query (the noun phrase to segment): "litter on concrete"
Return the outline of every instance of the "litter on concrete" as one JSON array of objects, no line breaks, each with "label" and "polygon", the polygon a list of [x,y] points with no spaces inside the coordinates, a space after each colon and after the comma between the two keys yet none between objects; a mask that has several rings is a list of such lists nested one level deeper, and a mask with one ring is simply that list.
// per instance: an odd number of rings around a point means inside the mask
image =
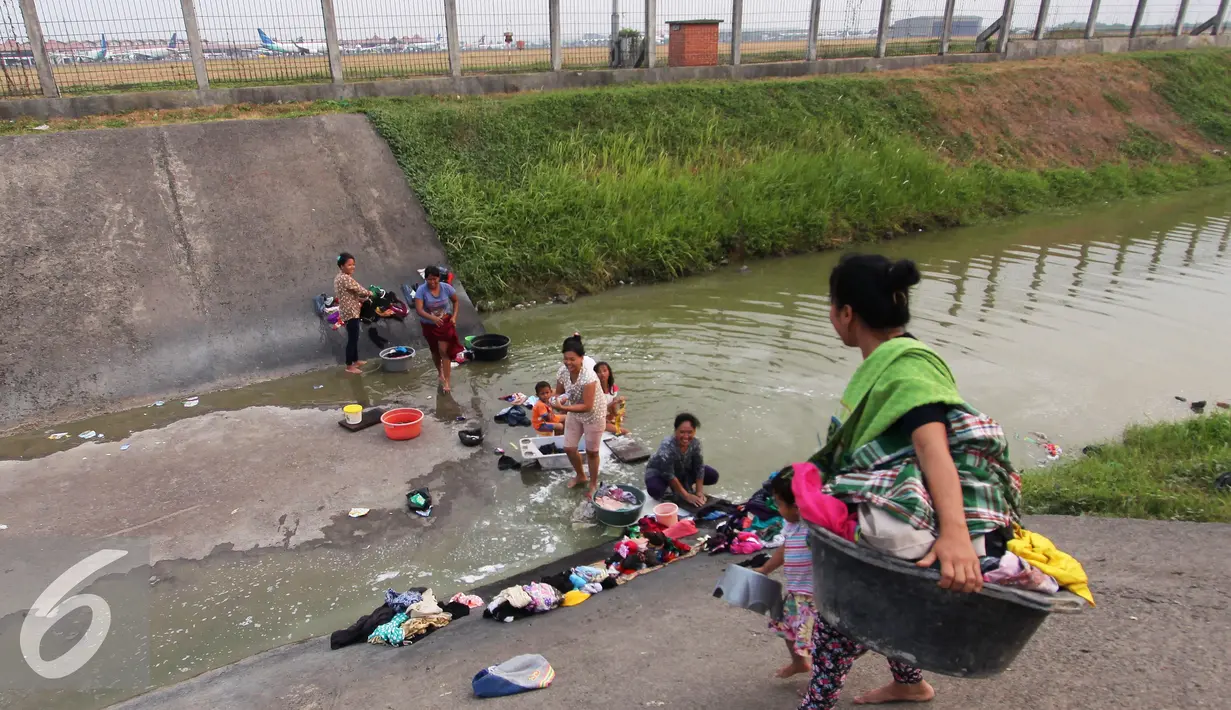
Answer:
[{"label": "litter on concrete", "polygon": [[429,517],[431,513],[433,504],[432,497],[427,487],[423,487],[409,492],[406,497],[408,509],[412,512],[422,517]]},{"label": "litter on concrete", "polygon": [[187,399],[183,402],[183,406],[187,408],[197,406],[199,403],[199,397],[194,396]]},{"label": "litter on concrete", "polygon": [[78,438],[82,439],[87,440],[94,438],[98,434],[93,430],[88,430],[78,435]]},{"label": "litter on concrete", "polygon": [[123,444],[120,448],[121,451],[125,451],[129,449],[131,445],[129,444]]},{"label": "litter on concrete", "polygon": [[320,384],[312,386],[314,390],[317,390],[321,389],[325,386],[323,385],[318,385]]},{"label": "litter on concrete", "polygon": [[7,530],[8,528],[8,526],[3,524],[0,524],[0,530]]},{"label": "litter on concrete", "polygon": [[70,435],[66,432],[60,432],[58,433],[54,433],[48,436],[48,439],[53,440],[59,440],[68,437]]},{"label": "litter on concrete", "polygon": [[351,510],[348,513],[349,517],[356,518],[366,516],[371,510],[367,508],[357,507],[349,509]]},{"label": "litter on concrete", "polygon": [[161,400],[154,402],[153,406],[157,407],[161,407],[165,405],[165,401],[164,400]]}]

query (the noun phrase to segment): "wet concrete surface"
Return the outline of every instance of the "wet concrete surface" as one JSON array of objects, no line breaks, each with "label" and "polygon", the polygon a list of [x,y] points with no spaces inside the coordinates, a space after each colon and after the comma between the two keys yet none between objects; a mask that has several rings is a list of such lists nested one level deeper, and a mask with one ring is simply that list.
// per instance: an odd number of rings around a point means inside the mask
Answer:
[{"label": "wet concrete surface", "polygon": [[[131,575],[149,588],[147,604],[149,687],[156,687],[342,626],[386,588],[431,584],[450,595],[603,540],[607,533],[601,528],[569,532],[568,517],[580,498],[564,488],[566,472],[499,471],[492,449],[528,432],[490,423],[492,411],[477,400],[405,383],[406,391],[385,400],[427,411],[421,437],[407,442],[388,441],[380,425],[353,434],[338,426],[339,409],[260,407],[207,413],[104,442],[90,442],[32,461],[0,461],[0,519],[6,526],[4,541],[136,539],[149,546],[149,563]],[[36,691],[7,694],[0,677],[0,707],[44,710],[100,707],[132,694],[132,688],[99,687],[84,693],[36,683]],[[406,510],[406,492],[426,485],[435,500],[430,518],[417,517]],[[462,447],[455,432],[475,420],[486,421],[489,444],[475,448]],[[0,611],[0,638],[15,638],[22,614]],[[0,649],[0,661],[22,664],[13,647]],[[55,632],[66,644],[79,632],[70,625]],[[627,483],[636,476],[629,469],[606,472]],[[347,517],[353,506],[371,509],[364,517]]]},{"label": "wet concrete surface", "polygon": [[[710,595],[716,580],[732,556],[696,557],[592,598],[579,606],[508,625],[470,616],[406,649],[361,645],[331,652],[324,638],[281,648],[117,706],[125,710],[155,710],[206,707],[216,710],[415,707],[427,710],[498,704],[506,708],[568,709],[587,706],[587,697],[607,708],[796,707],[804,676],[783,682],[769,676],[787,660],[782,642],[766,629],[763,617],[729,607]],[[1226,671],[1231,645],[1231,561],[1215,551],[1231,546],[1231,525],[1046,517],[1027,518],[1026,526],[1048,536],[1084,563],[1099,607],[1071,615],[1052,615],[1005,675],[989,680],[963,680],[926,674],[937,690],[935,708],[1104,708],[1120,710],[1225,706],[1231,687]],[[541,653],[558,672],[553,687],[498,701],[474,699],[469,678],[482,668],[521,653]],[[884,661],[872,654],[856,663],[841,704],[847,708],[855,695],[889,681]]]},{"label": "wet concrete surface", "polygon": [[[258,407],[232,412],[218,412],[177,422],[165,428],[139,432],[124,440],[129,449],[122,451],[120,440],[80,447],[33,462],[0,462],[0,519],[24,536],[139,536],[151,538],[153,561],[205,558],[213,552],[295,547],[310,542],[353,543],[370,535],[397,535],[396,526],[385,522],[389,512],[403,509],[407,490],[428,479],[450,483],[435,494],[441,513],[447,512],[455,489],[463,479],[455,475],[477,451],[463,448],[448,424],[428,423],[419,438],[411,442],[388,441],[379,425],[354,434],[338,426],[339,411]],[[373,509],[366,518],[353,519],[346,516],[352,506]],[[404,521],[405,532],[436,523]],[[53,495],[54,505],[37,504]]]}]

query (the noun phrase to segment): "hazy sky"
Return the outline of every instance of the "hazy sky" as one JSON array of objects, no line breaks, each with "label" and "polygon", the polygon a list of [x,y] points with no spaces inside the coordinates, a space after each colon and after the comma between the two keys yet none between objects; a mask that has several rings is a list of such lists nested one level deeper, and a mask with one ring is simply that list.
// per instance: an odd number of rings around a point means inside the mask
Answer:
[{"label": "hazy sky", "polygon": [[[184,33],[179,0],[37,0],[46,38],[62,40],[95,40],[102,32],[115,39],[166,39],[174,32]],[[203,39],[211,43],[255,43],[257,26],[278,39],[323,40],[320,0],[195,0]],[[444,31],[443,0],[334,0],[341,39],[418,35],[431,38]],[[483,36],[498,37],[511,30],[517,39],[538,40],[548,37],[548,0],[457,0],[461,40],[475,43]],[[807,29],[810,0],[745,0],[744,29]],[[881,0],[822,0],[821,32],[842,30],[865,31],[876,27]],[[588,33],[610,32],[611,0],[561,0],[563,35],[566,40]],[[715,18],[730,22],[730,0],[657,0],[660,34],[671,19]],[[896,0],[892,19],[942,14],[945,0]],[[25,39],[16,0],[0,0],[0,37]],[[1054,1],[1048,24],[1084,22],[1087,10],[1084,0]],[[1137,0],[1102,0],[1099,19],[1101,23],[1131,22]],[[1003,0],[957,0],[957,15],[980,15],[989,23],[1002,12]],[[1146,25],[1173,22],[1180,0],[1153,0],[1147,6]],[[621,0],[621,26],[644,28],[644,1]],[[1013,21],[1014,27],[1033,27],[1039,4],[1038,0],[1018,0]],[[1191,0],[1188,21],[1202,21],[1216,12],[1218,0]],[[6,15],[17,18],[16,29],[8,25]]]}]

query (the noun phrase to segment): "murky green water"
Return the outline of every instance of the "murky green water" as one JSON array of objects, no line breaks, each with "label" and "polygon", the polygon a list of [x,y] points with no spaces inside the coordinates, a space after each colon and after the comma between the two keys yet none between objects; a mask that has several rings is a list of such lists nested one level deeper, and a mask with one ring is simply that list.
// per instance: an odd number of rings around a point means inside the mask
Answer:
[{"label": "murky green water", "polygon": [[[1116,205],[1073,216],[1054,215],[903,239],[866,248],[917,260],[926,276],[914,300],[913,334],[937,347],[949,362],[967,399],[1002,422],[1014,437],[1041,430],[1072,453],[1084,443],[1114,435],[1128,422],[1180,416],[1188,410],[1174,398],[1231,399],[1230,335],[1224,325],[1231,317],[1231,193],[1197,193],[1163,201]],[[828,325],[827,277],[836,253],[763,261],[669,284],[622,288],[575,303],[506,312],[487,318],[488,330],[513,336],[512,358],[499,364],[465,367],[453,377],[458,403],[436,413],[446,421],[473,396],[494,407],[496,396],[554,378],[561,339],[579,329],[593,357],[610,362],[629,405],[628,425],[650,446],[666,434],[677,411],[699,415],[706,456],[723,474],[713,493],[739,500],[774,470],[813,453],[859,352],[843,348]],[[339,628],[374,605],[377,589],[422,580],[452,592],[473,576],[499,577],[595,543],[602,533],[572,530],[567,517],[577,498],[564,494],[561,476],[508,476],[497,484],[497,499],[507,503],[479,517],[449,544],[424,549],[412,540],[348,552],[319,549],[192,564],[177,572],[174,583],[156,586],[154,681],[163,683],[229,662],[256,651]],[[44,432],[0,440],[0,456],[24,459],[82,443],[74,435],[89,428],[113,438],[202,412],[256,404],[329,405],[424,393],[432,383],[425,357],[416,376],[348,378],[324,372],[202,397],[199,408],[186,409],[176,402],[57,427],[75,437],[52,443]],[[1042,450],[1018,440],[1013,455],[1024,468],[1040,464]],[[612,466],[608,478],[637,482],[638,469]]]}]

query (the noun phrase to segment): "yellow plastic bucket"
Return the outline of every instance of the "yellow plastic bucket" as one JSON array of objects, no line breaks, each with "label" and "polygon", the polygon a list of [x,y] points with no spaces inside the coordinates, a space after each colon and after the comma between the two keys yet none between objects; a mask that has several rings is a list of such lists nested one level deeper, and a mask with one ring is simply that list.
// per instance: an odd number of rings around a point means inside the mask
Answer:
[{"label": "yellow plastic bucket", "polygon": [[344,406],[343,410],[347,423],[353,425],[359,425],[362,421],[363,407],[357,403]]}]

